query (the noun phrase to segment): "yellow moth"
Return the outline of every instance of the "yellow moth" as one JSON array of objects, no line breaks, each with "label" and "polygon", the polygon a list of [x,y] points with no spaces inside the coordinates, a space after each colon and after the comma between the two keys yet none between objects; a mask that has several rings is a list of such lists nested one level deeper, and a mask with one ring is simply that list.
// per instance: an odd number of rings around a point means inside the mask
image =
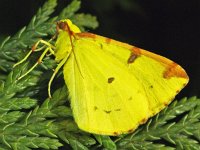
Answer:
[{"label": "yellow moth", "polygon": [[[156,114],[168,105],[174,98],[177,93],[188,83],[189,79],[183,68],[174,62],[164,57],[125,43],[120,42],[104,37],[90,33],[82,33],[79,28],[70,21],[69,19],[62,20],[57,23],[57,29],[58,33],[57,40],[54,46],[47,42],[42,40],[37,43],[37,46],[40,42],[48,46],[40,57],[41,61],[48,51],[55,56],[55,60],[59,63],[49,83],[49,96],[50,94],[50,88],[52,80],[60,68],[63,67],[64,79],[69,91],[69,97],[71,101],[71,106],[75,121],[80,129],[92,133],[106,135],[117,135],[132,132],[141,124],[145,123],[147,119]],[[18,64],[24,61],[29,56],[30,52],[26,58],[18,63]],[[36,65],[34,65],[26,74],[30,72]]]}]

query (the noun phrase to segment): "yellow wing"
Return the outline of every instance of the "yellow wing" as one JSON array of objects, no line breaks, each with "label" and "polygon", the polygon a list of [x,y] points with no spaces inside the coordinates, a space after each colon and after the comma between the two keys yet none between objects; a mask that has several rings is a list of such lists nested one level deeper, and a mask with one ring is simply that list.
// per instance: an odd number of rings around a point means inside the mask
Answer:
[{"label": "yellow wing", "polygon": [[184,69],[175,63],[168,59],[163,57],[127,44],[116,41],[90,33],[75,33],[74,50],[64,67],[64,78],[69,90],[71,100],[71,104],[75,120],[81,129],[92,133],[108,135],[118,135],[118,134],[131,132],[137,128],[139,124],[142,124],[146,122],[148,118],[156,114],[172,101],[177,93],[187,84],[189,79]]}]

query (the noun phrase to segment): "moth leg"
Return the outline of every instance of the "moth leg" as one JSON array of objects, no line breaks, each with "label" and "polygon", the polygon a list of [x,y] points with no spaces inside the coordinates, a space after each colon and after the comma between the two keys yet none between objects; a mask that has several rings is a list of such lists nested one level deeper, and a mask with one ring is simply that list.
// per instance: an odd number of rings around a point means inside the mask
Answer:
[{"label": "moth leg", "polygon": [[13,65],[13,68],[26,61],[31,54],[32,52],[32,50],[30,50],[26,56],[21,60]]},{"label": "moth leg", "polygon": [[[54,51],[52,49],[55,49],[55,45],[54,47],[50,42],[53,40],[51,38],[49,41],[41,40],[43,39],[39,40],[38,42],[33,45],[32,50],[33,52],[42,51],[40,50],[44,49],[45,46],[53,48],[49,51],[51,52],[50,53],[54,55]],[[40,43],[44,44],[43,45],[43,46],[37,49],[37,48]]]},{"label": "moth leg", "polygon": [[[46,47],[44,46],[50,47],[49,52],[54,55],[54,53],[53,49],[55,49],[55,48],[51,43],[50,45],[50,41],[54,40],[52,39],[54,38],[50,39],[51,40],[47,41],[42,40],[42,39],[35,43],[32,48],[28,53],[22,60],[18,62],[13,65],[13,68],[26,61],[30,55],[34,52],[37,52],[42,50]],[[43,45],[43,46],[37,49],[37,48],[40,43],[44,44]]]},{"label": "moth leg", "polygon": [[52,82],[55,77],[55,76],[63,65],[65,64],[67,60],[69,55],[68,55],[63,59],[62,60],[57,66],[54,71],[53,75],[51,77],[48,84],[48,92],[49,98],[53,97],[51,95],[51,86]]},{"label": "moth leg", "polygon": [[51,48],[52,47],[47,47],[41,55],[36,63],[24,74],[18,78],[18,80],[22,79],[24,77],[32,71],[36,66],[42,62],[42,60],[45,56],[48,51],[52,50],[53,51]]}]

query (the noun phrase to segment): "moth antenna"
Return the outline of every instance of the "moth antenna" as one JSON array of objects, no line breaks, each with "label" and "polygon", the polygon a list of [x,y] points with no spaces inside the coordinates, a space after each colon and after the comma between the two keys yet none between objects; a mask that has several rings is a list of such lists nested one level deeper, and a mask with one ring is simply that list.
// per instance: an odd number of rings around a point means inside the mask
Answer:
[{"label": "moth antenna", "polygon": [[69,35],[71,45],[72,49],[72,52],[74,56],[75,60],[76,63],[79,71],[83,79],[84,77],[82,73],[79,65],[77,60],[76,55],[74,51],[74,46],[72,42],[72,35],[75,39],[74,32],[71,31],[69,26],[67,22],[66,23],[67,31]]}]

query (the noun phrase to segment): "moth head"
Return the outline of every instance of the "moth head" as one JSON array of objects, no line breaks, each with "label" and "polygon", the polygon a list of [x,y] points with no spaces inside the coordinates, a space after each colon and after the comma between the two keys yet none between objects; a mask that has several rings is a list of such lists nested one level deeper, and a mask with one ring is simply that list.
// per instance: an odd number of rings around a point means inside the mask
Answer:
[{"label": "moth head", "polygon": [[66,31],[70,33],[80,33],[81,32],[79,28],[75,25],[73,24],[71,20],[67,19],[63,19],[65,20],[61,20],[57,22],[57,30],[58,32],[62,31]]}]

